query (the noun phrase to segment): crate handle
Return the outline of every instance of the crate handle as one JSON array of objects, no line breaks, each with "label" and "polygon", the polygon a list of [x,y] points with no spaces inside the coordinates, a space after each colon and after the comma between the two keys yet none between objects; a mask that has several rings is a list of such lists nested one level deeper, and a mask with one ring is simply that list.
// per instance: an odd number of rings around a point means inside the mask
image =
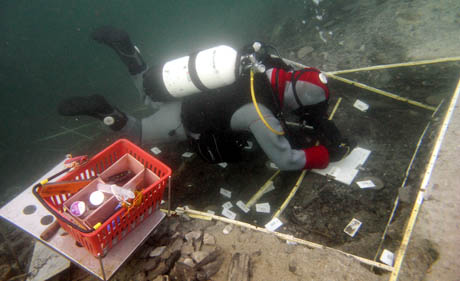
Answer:
[{"label": "crate handle", "polygon": [[48,205],[40,195],[38,192],[38,188],[45,184],[51,180],[67,172],[73,168],[69,167],[65,169],[46,179],[41,181],[34,186],[32,190],[34,195],[43,206],[56,217],[63,221],[75,229],[81,232],[87,233],[91,233],[95,230],[88,230],[84,229],[70,221],[59,213],[57,212]]}]

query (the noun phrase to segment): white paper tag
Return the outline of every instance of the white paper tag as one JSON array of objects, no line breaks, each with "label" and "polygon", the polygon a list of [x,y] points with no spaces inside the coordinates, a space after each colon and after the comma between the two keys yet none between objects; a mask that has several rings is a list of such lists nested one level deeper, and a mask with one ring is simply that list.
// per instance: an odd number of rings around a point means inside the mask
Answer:
[{"label": "white paper tag", "polygon": [[226,208],[224,208],[222,212],[222,215],[230,219],[234,220],[236,217],[236,213],[235,213],[230,210]]},{"label": "white paper tag", "polygon": [[372,188],[376,186],[371,180],[364,180],[366,181],[362,181],[356,182],[358,186],[362,189],[368,188]]},{"label": "white paper tag", "polygon": [[220,188],[220,195],[221,193],[224,197],[231,198],[231,191],[227,190],[223,188]]},{"label": "white paper tag", "polygon": [[225,203],[221,206],[225,209],[229,209],[233,207],[233,204],[229,201]]},{"label": "white paper tag", "polygon": [[258,203],[260,204],[256,204],[256,210],[257,212],[266,213],[270,213],[270,207],[269,203]]},{"label": "white paper tag", "polygon": [[265,194],[274,190],[275,188],[273,181],[271,181],[269,186],[265,189],[264,194]]},{"label": "white paper tag", "polygon": [[216,164],[223,168],[226,168],[228,166],[227,162],[223,162]]},{"label": "white paper tag", "polygon": [[353,218],[347,226],[345,227],[344,232],[348,234],[349,236],[354,237],[358,231],[362,224],[360,221],[354,218]]},{"label": "white paper tag", "polygon": [[273,218],[272,220],[265,225],[265,228],[270,231],[274,231],[279,228],[279,227],[283,225],[283,223],[277,218]]},{"label": "white paper tag", "polygon": [[211,210],[207,210],[207,213],[214,215],[215,215],[215,212]]},{"label": "white paper tag", "polygon": [[356,100],[354,104],[352,105],[356,108],[364,112],[368,110],[369,106],[369,105],[359,100]]},{"label": "white paper tag", "polygon": [[384,249],[380,257],[380,260],[384,263],[390,266],[393,266],[394,258],[394,253],[386,249]]},{"label": "white paper tag", "polygon": [[182,157],[187,158],[189,158],[193,156],[195,154],[191,152],[184,152],[182,155]]},{"label": "white paper tag", "polygon": [[162,152],[158,147],[155,147],[151,148],[152,153],[154,153],[156,155],[160,154]]},{"label": "white paper tag", "polygon": [[165,200],[161,200],[160,206],[161,205],[165,203]]},{"label": "white paper tag", "polygon": [[271,162],[270,162],[269,166],[271,167],[269,168],[276,169],[280,169],[278,167],[275,163]]},{"label": "white paper tag", "polygon": [[240,208],[240,209],[246,213],[248,213],[250,209],[247,207],[245,203],[240,200],[235,204]]}]

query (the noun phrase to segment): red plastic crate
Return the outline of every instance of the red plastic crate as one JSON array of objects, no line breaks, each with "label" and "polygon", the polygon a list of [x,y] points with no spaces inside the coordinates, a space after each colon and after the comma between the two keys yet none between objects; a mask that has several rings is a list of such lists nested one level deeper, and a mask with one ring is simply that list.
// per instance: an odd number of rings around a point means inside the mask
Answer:
[{"label": "red plastic crate", "polygon": [[128,212],[122,208],[117,211],[98,228],[95,230],[86,231],[69,221],[61,215],[63,211],[63,203],[74,194],[63,194],[45,198],[41,198],[38,192],[40,188],[34,189],[34,193],[40,200],[56,217],[62,228],[70,234],[77,241],[97,258],[99,254],[103,256],[116,244],[126,237],[128,233],[134,229],[159,208],[165,187],[171,174],[171,169],[151,155],[126,139],[120,139],[93,157],[84,165],[66,174],[56,181],[92,179],[95,178],[101,173],[108,168],[126,153],[130,154],[144,165],[144,167],[150,170],[157,175],[160,179],[143,190],[142,202],[138,206],[134,207]]}]

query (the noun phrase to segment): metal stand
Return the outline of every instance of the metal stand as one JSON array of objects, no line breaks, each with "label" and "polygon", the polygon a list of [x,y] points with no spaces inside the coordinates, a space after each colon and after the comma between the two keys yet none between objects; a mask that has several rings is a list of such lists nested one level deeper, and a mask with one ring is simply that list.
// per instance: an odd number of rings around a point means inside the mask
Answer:
[{"label": "metal stand", "polygon": [[[69,235],[62,235],[64,231],[61,228],[49,241],[45,241],[40,238],[40,234],[48,227],[39,223],[44,216],[49,216],[50,214],[33,195],[32,188],[35,183],[28,188],[0,209],[0,216],[31,235],[36,239],[95,276],[102,280],[109,280],[134,252],[148,237],[165,216],[159,209],[152,209],[150,215],[139,222],[137,227],[120,240],[104,257],[94,257],[84,248],[77,246],[74,239]],[[63,169],[63,161],[46,174],[39,181],[48,177]],[[26,214],[22,211],[29,205],[36,206],[36,211],[30,214]]]},{"label": "metal stand", "polygon": [[101,270],[103,278],[103,281],[106,281],[106,277],[104,269],[103,262],[101,254],[100,255],[99,253],[98,258],[100,265]]},{"label": "metal stand", "polygon": [[171,176],[169,176],[168,181],[168,210],[167,214],[169,218],[171,215],[171,191],[172,193],[171,188]]}]

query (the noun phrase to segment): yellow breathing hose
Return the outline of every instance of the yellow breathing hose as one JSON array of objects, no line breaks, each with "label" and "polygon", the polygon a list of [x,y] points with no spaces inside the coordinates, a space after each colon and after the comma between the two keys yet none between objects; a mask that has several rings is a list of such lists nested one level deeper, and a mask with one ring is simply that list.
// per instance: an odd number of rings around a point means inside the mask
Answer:
[{"label": "yellow breathing hose", "polygon": [[284,133],[282,130],[281,132],[274,129],[270,126],[261,113],[259,108],[255,97],[254,86],[254,73],[252,69],[250,72],[250,85],[252,100],[255,108],[260,118],[266,127],[272,132],[277,135],[284,135]]}]

